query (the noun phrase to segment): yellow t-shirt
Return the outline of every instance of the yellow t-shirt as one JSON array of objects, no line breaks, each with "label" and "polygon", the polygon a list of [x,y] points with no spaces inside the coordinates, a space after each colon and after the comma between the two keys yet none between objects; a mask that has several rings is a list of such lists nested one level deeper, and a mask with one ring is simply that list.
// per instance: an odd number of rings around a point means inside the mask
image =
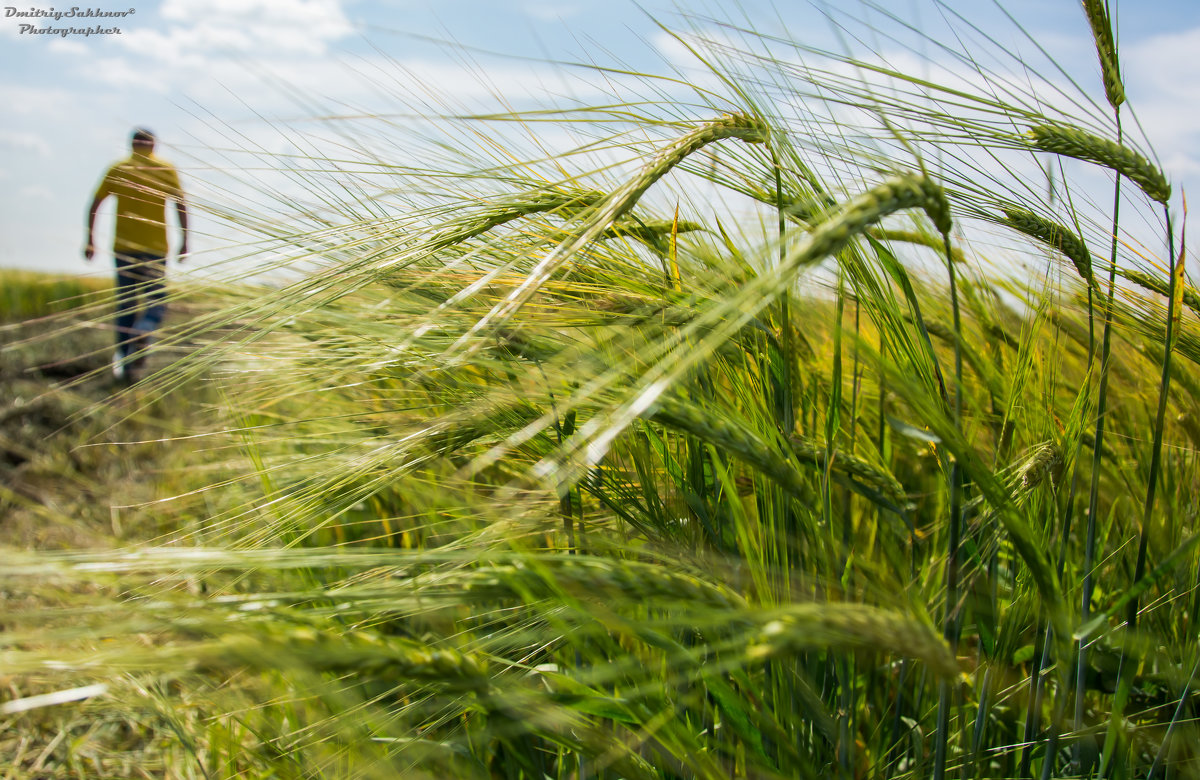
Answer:
[{"label": "yellow t-shirt", "polygon": [[165,215],[167,198],[182,203],[182,191],[176,169],[169,163],[156,156],[133,153],[129,158],[115,164],[107,171],[94,196],[100,198],[115,194],[117,212],[113,253],[142,253],[166,256],[169,250]]}]

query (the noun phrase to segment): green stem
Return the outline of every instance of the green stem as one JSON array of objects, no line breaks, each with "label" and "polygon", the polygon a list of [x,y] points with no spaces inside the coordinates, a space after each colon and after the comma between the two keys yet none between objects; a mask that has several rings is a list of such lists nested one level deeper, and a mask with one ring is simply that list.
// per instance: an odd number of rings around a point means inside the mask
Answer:
[{"label": "green stem", "polygon": [[1200,671],[1200,655],[1196,662],[1181,691],[1177,706],[1160,745],[1151,768],[1147,774],[1146,780],[1153,780],[1162,764],[1164,754],[1169,746],[1175,730],[1183,713],[1184,706],[1192,687],[1191,681],[1195,679],[1198,671]]},{"label": "green stem", "polygon": [[[1183,258],[1175,258],[1173,228],[1169,210],[1164,205],[1164,214],[1168,243],[1168,256],[1171,261],[1171,281],[1168,299],[1167,319],[1162,370],[1146,496],[1144,503],[1138,554],[1133,582],[1138,584],[1144,576],[1148,551],[1149,528],[1152,518],[1161,461],[1161,449],[1166,403],[1169,392],[1176,308],[1176,284],[1183,282],[1173,273],[1176,262],[1183,262]],[[1123,655],[1118,674],[1117,693],[1112,711],[1112,723],[1119,723],[1132,686],[1132,662]],[[1102,753],[1099,777],[1104,777],[1114,755],[1120,734],[1117,729],[1110,727]],[[1128,601],[1126,617],[1127,629],[1131,631],[1136,628],[1140,601],[1136,594]]]},{"label": "green stem", "polygon": [[[1170,385],[1170,373],[1173,350],[1176,300],[1175,285],[1183,283],[1174,272],[1176,262],[1183,263],[1183,258],[1175,259],[1172,222],[1168,208],[1164,205],[1164,213],[1168,238],[1168,255],[1172,262],[1171,293],[1168,300],[1166,331],[1162,372],[1160,384],[1146,497],[1144,506],[1137,562],[1133,582],[1138,582],[1145,573],[1149,533],[1155,501],[1160,465],[1165,412]],[[1140,599],[1134,598],[1128,606],[1127,625],[1130,630],[1136,629]]]},{"label": "green stem", "polygon": [[[783,291],[781,307],[781,337],[783,357],[783,380],[779,403],[782,414],[781,426],[785,435],[791,435],[795,426],[792,384],[793,345],[790,310],[790,289]],[[776,192],[778,249],[778,260],[782,264],[786,257],[786,245],[785,238],[786,224],[785,203],[782,185],[781,168],[777,155],[772,152]]]},{"label": "green stem", "polygon": [[[1021,772],[1023,777],[1028,775],[1033,747],[1031,741],[1039,725],[1042,698],[1044,691],[1044,680],[1040,672],[1049,665],[1051,629],[1048,624],[1045,633],[1046,640],[1043,644],[1040,657],[1036,659],[1034,669],[1030,679],[1031,697],[1034,705],[1027,710],[1025,729],[1025,746],[1022,751]],[[1073,512],[1080,479],[1080,464],[1084,438],[1080,435],[1076,440],[1075,455],[1072,461],[1070,486],[1063,510],[1057,570],[1058,580],[1062,582],[1068,552],[1073,519]],[[1090,377],[1095,360],[1095,327],[1093,286],[1089,284],[1087,288],[1088,334],[1088,360],[1084,377]],[[1081,392],[1088,392],[1089,384],[1081,387]]]},{"label": "green stem", "polygon": [[[1169,211],[1164,205],[1165,220],[1168,237],[1168,255],[1172,262],[1171,286],[1169,296],[1163,361],[1151,459],[1134,580],[1135,584],[1141,581],[1145,572],[1148,549],[1149,530],[1156,496],[1166,402],[1169,391],[1171,360],[1173,349],[1175,309],[1175,284],[1183,282],[1173,273],[1175,262],[1183,263],[1183,258],[1174,258],[1173,229]],[[1132,661],[1123,655],[1118,674],[1117,695],[1113,705],[1112,722],[1117,723],[1123,715],[1124,705],[1132,688]],[[1103,751],[1099,776],[1103,778],[1116,748],[1115,741],[1120,737],[1118,729],[1110,728]],[[1132,631],[1136,628],[1140,601],[1136,594],[1128,603],[1126,616],[1127,630]],[[1153,777],[1161,759],[1161,749],[1146,779]],[[1169,731],[1175,724],[1174,717]]]},{"label": "green stem", "polygon": [[[1115,178],[1112,237],[1110,248],[1110,268],[1105,306],[1101,353],[1101,363],[1089,498],[1081,602],[1081,624],[1089,620],[1093,590],[1093,568],[1095,564],[1096,532],[1096,519],[1099,509],[1099,482],[1103,458],[1103,446],[1107,406],[1107,394],[1111,355],[1111,344],[1118,246],[1121,182],[1122,177],[1118,171]],[[1082,640],[1077,647],[1074,725],[1076,733],[1082,728],[1085,707],[1086,643]],[[1117,142],[1121,143],[1122,133],[1119,109],[1116,113],[1117,131]]]},{"label": "green stem", "polygon": [[[946,593],[944,615],[944,636],[953,652],[957,649],[959,632],[955,612],[958,600],[959,582],[959,548],[961,544],[961,512],[962,476],[957,457],[950,466],[950,506],[948,552],[946,568]],[[948,233],[943,234],[953,313],[955,369],[955,381],[953,399],[953,416],[955,427],[962,432],[962,375],[961,322],[954,265]],[[952,692],[948,682],[942,680],[939,684],[939,703],[935,752],[935,780],[944,779]]]}]

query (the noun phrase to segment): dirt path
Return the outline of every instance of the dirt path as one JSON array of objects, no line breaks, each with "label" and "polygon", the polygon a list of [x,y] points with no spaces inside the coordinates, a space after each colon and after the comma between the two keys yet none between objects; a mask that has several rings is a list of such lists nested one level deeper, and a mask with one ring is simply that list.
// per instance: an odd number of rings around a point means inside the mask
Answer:
[{"label": "dirt path", "polygon": [[[186,502],[149,504],[201,487],[196,469],[210,458],[206,451],[211,443],[181,437],[216,428],[210,403],[211,391],[202,387],[161,397],[141,387],[129,388],[113,379],[111,368],[111,332],[106,326],[66,314],[47,319],[0,326],[0,534],[5,545],[28,549],[109,546],[135,540],[154,540],[195,523],[195,508]],[[147,363],[147,375],[167,368],[187,352],[187,347],[170,347],[153,351]],[[189,313],[177,306],[171,318],[182,319]]]}]

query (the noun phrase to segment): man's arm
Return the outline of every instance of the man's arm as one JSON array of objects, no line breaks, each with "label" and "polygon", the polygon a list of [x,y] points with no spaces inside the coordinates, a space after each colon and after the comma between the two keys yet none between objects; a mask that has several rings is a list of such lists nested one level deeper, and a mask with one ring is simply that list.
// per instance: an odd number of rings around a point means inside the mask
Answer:
[{"label": "man's arm", "polygon": [[189,251],[188,246],[188,214],[186,204],[182,193],[178,193],[175,199],[175,204],[177,217],[180,229],[180,243],[177,255],[177,260],[182,263]]},{"label": "man's arm", "polygon": [[102,188],[94,195],[88,214],[86,242],[83,252],[85,260],[92,261],[95,252],[94,241],[94,226],[101,203],[108,197],[108,193]]},{"label": "man's arm", "polygon": [[92,261],[95,252],[94,239],[94,228],[99,208],[102,202],[113,192],[112,179],[114,169],[110,168],[106,172],[95,192],[88,213],[86,242],[83,252],[85,260]]},{"label": "man's arm", "polygon": [[174,202],[180,231],[180,239],[177,254],[177,259],[181,264],[188,253],[188,215],[184,191],[180,182],[178,171],[168,164],[166,168],[167,182],[169,195]]}]

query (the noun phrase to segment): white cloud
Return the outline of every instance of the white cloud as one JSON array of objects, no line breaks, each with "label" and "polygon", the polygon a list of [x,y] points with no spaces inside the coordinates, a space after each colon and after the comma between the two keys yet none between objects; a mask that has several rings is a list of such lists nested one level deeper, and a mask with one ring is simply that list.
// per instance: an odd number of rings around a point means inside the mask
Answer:
[{"label": "white cloud", "polygon": [[[78,73],[86,79],[137,91],[192,97],[211,110],[240,98],[256,106],[266,91],[264,74],[288,73],[287,81],[308,86],[306,74],[336,72],[344,79],[346,70],[329,55],[329,46],[355,31],[343,10],[341,0],[214,0],[202,4],[189,0],[165,0],[159,10],[162,23],[157,27],[143,26],[127,29],[123,35],[113,38],[106,57],[95,57],[78,66]],[[266,102],[277,102],[279,89],[271,87],[275,94]],[[318,78],[318,82],[336,83],[337,78]]]},{"label": "white cloud", "polygon": [[259,57],[288,56],[316,57],[326,54],[329,44],[351,34],[354,28],[342,9],[340,0],[215,0],[199,4],[192,0],[166,0],[159,11],[167,24],[165,30],[135,29],[122,36],[121,43],[129,50],[170,65],[197,65],[197,58],[237,54],[254,55]]},{"label": "white cloud", "polygon": [[89,47],[81,41],[67,38],[55,38],[48,46],[49,50],[56,53],[66,54],[72,56],[87,54],[89,51]]},{"label": "white cloud", "polygon": [[118,57],[101,57],[90,60],[81,67],[84,75],[94,81],[113,86],[149,93],[166,93],[171,87],[159,74],[138,65],[129,59]]},{"label": "white cloud", "polygon": [[1130,102],[1169,175],[1195,175],[1200,172],[1200,59],[1195,55],[1200,48],[1200,27],[1174,33],[1155,36],[1122,49],[1126,89]]},{"label": "white cloud", "polygon": [[548,22],[553,22],[567,19],[580,13],[582,9],[577,5],[567,3],[553,2],[542,0],[526,0],[521,7],[522,11],[527,15],[539,21]]},{"label": "white cloud", "polygon": [[1126,79],[1145,83],[1160,93],[1194,101],[1200,98],[1200,59],[1195,55],[1200,46],[1200,27],[1156,36],[1130,46],[1124,46],[1121,53]]},{"label": "white cloud", "polygon": [[4,105],[11,119],[12,115],[32,116],[40,120],[61,121],[72,113],[71,109],[75,96],[72,91],[61,88],[39,88],[11,82],[0,84],[0,105]]},{"label": "white cloud", "polygon": [[684,42],[675,35],[664,31],[658,31],[651,38],[651,44],[664,60],[676,65],[696,66],[698,63],[695,55]]},{"label": "white cloud", "polygon": [[43,157],[49,157],[52,149],[45,139],[33,133],[25,132],[0,131],[0,146],[6,147],[22,151],[31,152]]},{"label": "white cloud", "polygon": [[18,193],[19,197],[26,200],[32,199],[47,200],[55,200],[55,195],[51,188],[45,185],[30,185],[21,188]]}]

